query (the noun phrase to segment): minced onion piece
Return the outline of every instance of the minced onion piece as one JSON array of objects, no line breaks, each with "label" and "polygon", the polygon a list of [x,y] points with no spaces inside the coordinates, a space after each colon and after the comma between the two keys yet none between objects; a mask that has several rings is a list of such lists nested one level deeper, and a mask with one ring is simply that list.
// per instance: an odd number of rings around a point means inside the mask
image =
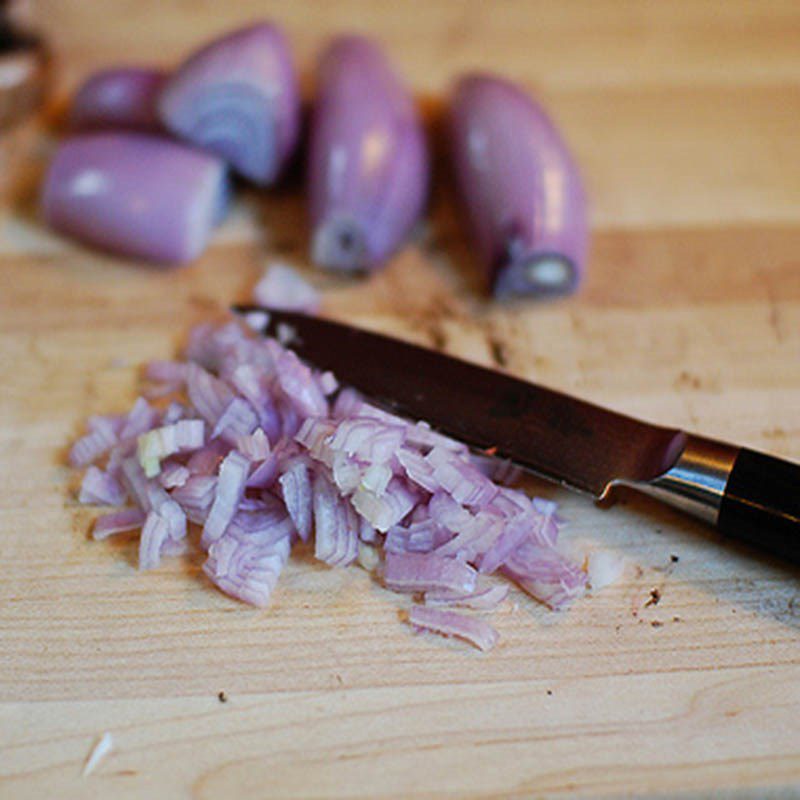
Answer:
[{"label": "minced onion piece", "polygon": [[165,127],[176,135],[223,158],[242,176],[262,186],[271,185],[280,175],[297,145],[300,127],[300,104],[299,91],[288,44],[281,30],[273,24],[261,22],[234,31],[214,40],[191,55],[170,77],[159,98],[159,115]]},{"label": "minced onion piece", "polygon": [[398,524],[414,507],[416,499],[411,489],[398,479],[393,478],[385,490],[379,495],[362,486],[353,494],[352,501],[354,507],[362,516],[380,532],[386,532],[394,525]]},{"label": "minced onion piece", "polygon": [[316,476],[313,487],[313,503],[315,538],[315,556],[320,560],[333,566],[346,565],[355,560],[358,554],[358,524],[356,514],[351,504],[336,491],[336,487],[321,473]]},{"label": "minced onion piece", "polygon": [[206,521],[211,507],[216,496],[217,477],[209,475],[193,475],[181,486],[173,490],[171,494],[172,498],[178,502],[190,521],[199,525],[204,525]]},{"label": "minced onion piece", "polygon": [[268,266],[263,276],[252,291],[253,301],[257,304],[279,310],[301,312],[309,314],[313,314],[318,311],[320,303],[320,296],[318,291],[310,284],[291,266],[276,261]]},{"label": "minced onion piece", "polygon": [[111,752],[114,745],[112,735],[108,732],[104,732],[100,738],[93,746],[87,758],[82,771],[82,777],[86,777],[90,775]]},{"label": "minced onion piece", "polygon": [[127,496],[126,492],[114,476],[92,465],[88,468],[81,485],[79,496],[79,502],[85,504],[92,504],[118,506],[124,503]]},{"label": "minced onion piece", "polygon": [[159,418],[158,412],[145,398],[140,396],[135,402],[129,414],[125,417],[118,436],[122,440],[131,439],[150,430],[157,425]]},{"label": "minced onion piece", "polygon": [[156,110],[157,100],[168,75],[164,70],[142,67],[119,67],[104,70],[91,74],[78,89],[73,97],[69,117],[71,127],[75,129],[122,128],[146,130],[158,130],[160,126]]},{"label": "minced onion piece", "polygon": [[161,465],[161,470],[159,474],[159,481],[165,489],[173,489],[184,485],[192,475],[187,467],[182,464],[175,462],[167,462]]},{"label": "minced onion piece", "polygon": [[243,601],[259,607],[264,607],[268,605],[279,576],[288,559],[291,545],[289,537],[285,536],[273,544],[266,545],[241,541],[230,537],[223,537],[211,545],[208,558],[203,567],[205,574],[226,593]]},{"label": "minced onion piece", "polygon": [[147,515],[139,508],[128,508],[123,510],[107,514],[97,518],[93,526],[92,535],[95,540],[101,540],[107,538],[108,536],[141,528]]},{"label": "minced onion piece", "polygon": [[169,536],[169,530],[166,520],[158,513],[151,510],[148,514],[142,529],[139,552],[139,570],[154,569],[159,565],[162,549]]},{"label": "minced onion piece", "polygon": [[584,593],[586,586],[586,573],[555,549],[545,547],[526,541],[512,553],[504,563],[503,571],[528,593],[553,609],[557,610]]},{"label": "minced onion piece", "polygon": [[301,539],[308,540],[312,532],[312,509],[313,495],[309,469],[306,461],[301,458],[295,458],[289,462],[278,480],[287,510]]},{"label": "minced onion piece", "polygon": [[388,529],[384,543],[384,547],[387,552],[404,553],[430,553],[454,537],[452,533],[431,519],[425,519],[418,521],[411,522],[407,527],[398,525]]},{"label": "minced onion piece", "polygon": [[41,200],[44,219],[55,230],[104,250],[165,265],[180,264],[193,260],[204,250],[228,200],[228,184],[225,165],[214,156],[163,138],[130,132],[107,132],[76,136],[61,144],[49,165]]},{"label": "minced onion piece", "polygon": [[469,594],[462,594],[439,590],[426,590],[424,597],[425,605],[434,606],[458,606],[478,610],[491,611],[495,609],[507,598],[509,591],[508,585],[497,585],[479,589]]},{"label": "minced onion piece", "polygon": [[481,257],[488,287],[498,296],[527,295],[550,296],[568,294],[576,289],[583,273],[587,249],[587,224],[586,203],[579,171],[560,133],[542,108],[518,86],[498,76],[475,74],[462,77],[455,86],[449,110],[449,144],[458,191],[474,240]]},{"label": "minced onion piece", "polygon": [[593,551],[586,558],[586,568],[588,583],[592,590],[599,590],[616,582],[623,574],[625,567],[625,561],[611,551]]},{"label": "minced onion piece", "polygon": [[320,266],[336,270],[365,270],[378,268],[400,247],[423,210],[428,188],[428,155],[422,126],[411,97],[392,70],[377,45],[366,38],[352,35],[336,38],[321,56],[317,70],[318,84],[310,125],[308,185],[312,235],[312,260]]},{"label": "minced onion piece", "polygon": [[173,424],[156,428],[140,435],[137,441],[137,456],[147,478],[151,478],[159,474],[161,467],[161,460],[176,453],[188,450],[196,450],[204,445],[204,424],[202,420],[181,420]]},{"label": "minced onion piece", "polygon": [[72,446],[69,453],[69,462],[74,467],[80,467],[89,465],[106,452],[118,441],[118,436],[114,427],[110,422],[98,420],[89,433],[77,440]]},{"label": "minced onion piece", "polygon": [[412,553],[387,553],[384,568],[384,581],[387,586],[397,591],[410,592],[422,592],[430,590],[442,590],[467,594],[474,592],[477,576],[476,571],[465,562],[435,555]]},{"label": "minced onion piece", "polygon": [[495,646],[499,638],[497,633],[493,627],[483,620],[455,612],[441,610],[433,608],[414,606],[409,612],[408,622],[416,628],[432,631],[447,637],[457,637],[468,641],[482,651],[489,651]]},{"label": "minced onion piece", "polygon": [[237,444],[239,439],[248,436],[255,431],[259,423],[259,417],[248,401],[241,397],[234,397],[219,417],[212,432],[212,438],[219,437],[232,444]]},{"label": "minced onion piece", "polygon": [[[196,545],[187,536],[188,521],[204,527],[198,546],[207,552],[204,574],[223,591],[253,605],[267,605],[294,541],[313,540],[315,557],[334,568],[358,561],[380,574],[387,589],[423,596],[426,608],[411,611],[419,626],[462,637],[488,649],[497,636],[485,622],[432,608],[450,605],[491,612],[505,597],[509,586],[489,584],[481,573],[504,575],[545,603],[558,608],[584,592],[587,574],[557,550],[559,525],[555,504],[492,482],[493,465],[422,423],[411,423],[372,406],[349,389],[340,390],[332,406],[328,398],[337,381],[312,369],[275,341],[253,337],[241,325],[229,324],[221,327],[201,326],[190,333],[185,361],[152,363],[144,372],[146,379],[175,386],[180,396],[159,406],[139,397],[128,415],[91,416],[86,437],[70,453],[75,464],[93,463],[86,473],[84,501],[131,501],[137,506],[98,518],[93,534],[96,539],[141,526],[139,568],[148,570]],[[119,481],[119,493],[108,492],[107,481]],[[153,458],[161,467],[154,476]]]},{"label": "minced onion piece", "polygon": [[219,469],[219,477],[216,488],[216,495],[203,530],[203,540],[210,543],[220,538],[235,514],[237,508],[243,497],[250,464],[249,460],[243,455],[235,451],[231,451],[222,462]]},{"label": "minced onion piece", "polygon": [[267,436],[262,428],[258,428],[250,434],[238,436],[235,442],[236,449],[243,454],[252,462],[262,462],[270,455],[270,444]]}]

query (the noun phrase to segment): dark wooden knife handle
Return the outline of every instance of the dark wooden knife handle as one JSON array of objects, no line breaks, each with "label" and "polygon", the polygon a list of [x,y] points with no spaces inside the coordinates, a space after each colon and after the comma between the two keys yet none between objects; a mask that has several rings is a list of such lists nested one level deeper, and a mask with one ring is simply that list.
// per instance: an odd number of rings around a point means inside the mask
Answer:
[{"label": "dark wooden knife handle", "polygon": [[717,527],[723,534],[750,544],[794,563],[800,564],[800,466],[765,454],[742,448],[737,456],[727,481],[720,506]]}]

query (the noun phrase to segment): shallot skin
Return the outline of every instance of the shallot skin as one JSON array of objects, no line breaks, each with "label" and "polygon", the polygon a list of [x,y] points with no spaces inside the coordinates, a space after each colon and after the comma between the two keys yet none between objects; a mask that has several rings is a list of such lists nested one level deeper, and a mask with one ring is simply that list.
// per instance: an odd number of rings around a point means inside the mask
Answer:
[{"label": "shallot skin", "polygon": [[223,163],[214,156],[165,139],[138,133],[114,132],[76,136],[61,145],[50,164],[42,193],[42,211],[46,222],[56,230],[101,249],[162,264],[180,264],[196,258],[204,249],[228,197],[227,171]]},{"label": "shallot skin", "polygon": [[308,184],[312,239],[312,259],[318,265],[332,270],[353,271],[373,270],[379,267],[399,248],[422,213],[428,191],[429,156],[423,128],[412,99],[376,45],[364,37],[349,35],[335,38],[321,56],[318,67],[318,92],[311,118],[308,163]]},{"label": "shallot skin", "polygon": [[485,269],[487,287],[499,298],[520,295],[553,296],[573,293],[582,279],[587,253],[587,226],[586,201],[579,171],[560,133],[542,108],[518,87],[505,79],[483,74],[472,74],[462,77],[454,88],[448,114],[448,138],[455,181],[469,227]]},{"label": "shallot skin", "polygon": [[119,67],[93,73],[78,89],[74,96],[69,117],[71,128],[75,130],[121,128],[156,131],[161,127],[156,110],[158,97],[168,76],[167,72],[156,69],[140,67]]},{"label": "shallot skin", "polygon": [[296,147],[300,132],[301,104],[298,84],[288,43],[280,29],[273,24],[261,22],[234,31],[211,42],[189,57],[173,74],[161,94],[158,108],[161,121],[171,133],[221,157],[240,175],[261,186],[271,185],[279,178]]}]

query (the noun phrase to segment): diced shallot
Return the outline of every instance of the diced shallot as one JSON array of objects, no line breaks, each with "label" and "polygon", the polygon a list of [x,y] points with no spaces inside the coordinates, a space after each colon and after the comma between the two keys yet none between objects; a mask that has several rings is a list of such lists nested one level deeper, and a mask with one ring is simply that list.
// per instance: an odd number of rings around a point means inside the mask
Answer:
[{"label": "diced shallot", "polygon": [[85,475],[80,489],[79,502],[86,504],[117,506],[121,505],[126,500],[126,492],[115,477],[94,466],[90,466]]},{"label": "diced shallot", "polygon": [[[364,401],[351,388],[340,389],[331,409],[328,398],[338,387],[334,376],[313,370],[275,340],[252,337],[236,324],[201,326],[190,334],[185,361],[160,361],[147,368],[144,376],[181,392],[163,411],[140,396],[127,415],[94,416],[70,456],[73,463],[87,466],[80,497],[83,502],[119,504],[129,501],[135,506],[98,518],[92,535],[97,539],[140,527],[139,565],[142,570],[156,568],[164,557],[181,554],[194,545],[187,533],[189,521],[204,527],[199,546],[208,554],[203,570],[212,582],[229,595],[258,606],[267,605],[295,540],[312,541],[316,558],[335,568],[356,562],[380,576],[390,591],[424,596],[425,606],[411,609],[412,625],[465,639],[485,650],[493,646],[498,634],[484,621],[437,608],[451,605],[491,612],[507,597],[509,583],[493,584],[483,574],[504,576],[541,601],[557,609],[584,592],[588,575],[556,548],[561,524],[554,503],[497,484],[495,463],[420,423],[411,423]],[[591,555],[587,567],[595,589],[616,569],[603,553]]]},{"label": "diced shallot", "polygon": [[236,451],[232,451],[222,462],[216,487],[216,495],[203,530],[203,539],[205,543],[211,543],[220,538],[235,514],[244,494],[250,463],[246,457]]},{"label": "diced shallot", "polygon": [[139,528],[143,525],[146,516],[144,512],[138,508],[128,508],[123,510],[107,514],[97,518],[93,526],[92,535],[95,540],[101,540],[118,533],[134,530]]},{"label": "diced shallot", "polygon": [[294,268],[282,263],[274,263],[268,267],[263,276],[253,289],[253,299],[255,303],[279,310],[302,312],[312,314],[317,312],[320,302],[319,292],[306,282]]},{"label": "diced shallot", "polygon": [[155,477],[160,471],[160,463],[162,459],[182,451],[199,449],[204,443],[204,424],[202,420],[180,420],[174,424],[154,429],[140,435],[137,444],[137,456],[147,478]]},{"label": "diced shallot", "polygon": [[435,555],[419,554],[405,554],[387,553],[384,571],[384,583],[391,589],[404,592],[422,592],[432,590],[442,590],[467,594],[475,590],[477,574],[473,568],[463,562]]},{"label": "diced shallot", "polygon": [[429,606],[456,606],[486,611],[491,611],[495,609],[507,598],[509,591],[508,584],[504,585],[497,585],[477,590],[469,594],[462,594],[444,591],[433,590],[425,592],[425,604]]},{"label": "diced shallot", "polygon": [[623,559],[609,551],[596,551],[589,554],[587,558],[587,572],[588,582],[591,588],[596,591],[614,583],[622,576],[625,566]]}]

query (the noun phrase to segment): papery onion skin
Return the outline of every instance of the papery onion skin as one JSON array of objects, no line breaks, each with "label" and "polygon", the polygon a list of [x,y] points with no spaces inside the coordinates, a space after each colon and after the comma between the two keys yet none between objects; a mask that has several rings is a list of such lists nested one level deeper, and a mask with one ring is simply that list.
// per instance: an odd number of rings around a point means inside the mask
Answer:
[{"label": "papery onion skin", "polygon": [[43,189],[42,208],[45,221],[58,231],[101,249],[166,265],[190,262],[205,249],[228,193],[226,170],[220,159],[174,142],[143,134],[126,132],[110,132],[76,136],[61,145],[50,165]]},{"label": "papery onion skin", "polygon": [[278,179],[295,149],[299,137],[301,108],[298,83],[287,41],[279,28],[269,23],[261,22],[234,31],[212,41],[193,54],[173,73],[160,96],[158,109],[160,118],[167,129],[175,135],[216,154],[228,162],[237,173],[261,186],[271,185]]},{"label": "papery onion skin", "polygon": [[462,77],[455,86],[448,114],[448,138],[455,181],[469,227],[484,266],[488,288],[499,298],[520,295],[554,296],[572,293],[581,282],[587,254],[587,222],[585,194],[578,169],[559,131],[541,107],[512,82],[491,75],[473,74]]},{"label": "papery onion skin", "polygon": [[70,127],[75,130],[121,128],[149,131],[158,131],[161,127],[157,113],[157,103],[159,95],[168,77],[167,71],[143,67],[118,67],[93,73],[77,90],[73,99],[69,115]]},{"label": "papery onion skin", "polygon": [[411,98],[376,45],[363,36],[340,36],[322,53],[318,68],[318,93],[312,113],[309,143],[308,189],[312,232],[312,260],[320,266],[331,270],[360,271],[378,268],[399,248],[420,216],[427,196],[429,177],[428,151],[421,122]]}]

